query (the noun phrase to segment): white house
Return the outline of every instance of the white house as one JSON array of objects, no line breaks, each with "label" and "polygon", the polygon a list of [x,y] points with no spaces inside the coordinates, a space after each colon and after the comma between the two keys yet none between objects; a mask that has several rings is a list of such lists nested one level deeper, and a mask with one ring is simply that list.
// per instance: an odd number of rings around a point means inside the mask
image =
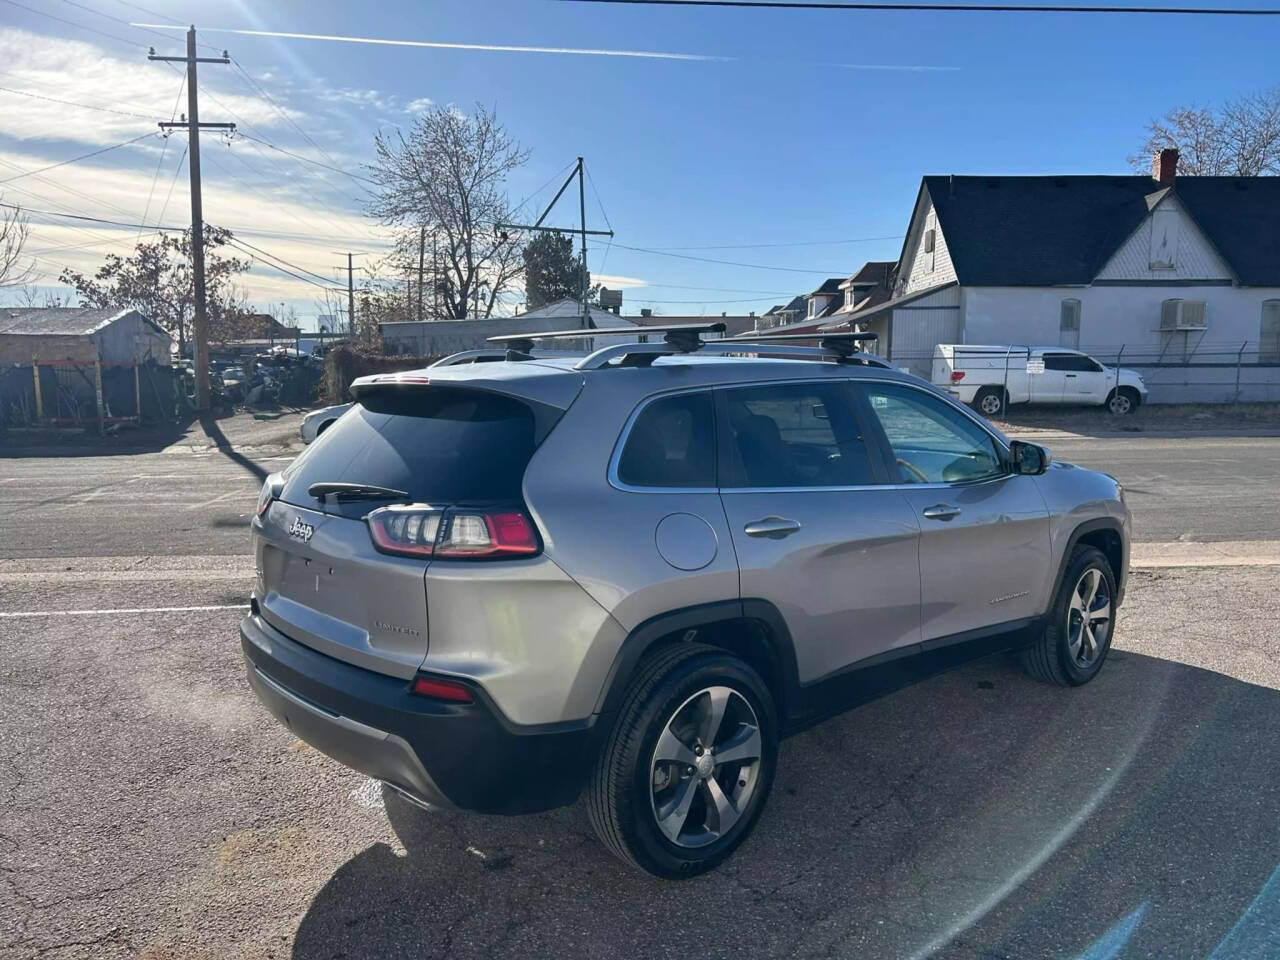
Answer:
[{"label": "white house", "polygon": [[860,324],[880,334],[880,352],[926,376],[933,347],[940,342],[1059,345],[1085,350],[1104,360],[1142,369],[1155,401],[1228,400],[1239,394],[1240,399],[1280,399],[1280,177],[1176,177],[1177,152],[1169,149],[1155,158],[1152,176],[924,176],[897,268],[892,299],[860,314]]}]

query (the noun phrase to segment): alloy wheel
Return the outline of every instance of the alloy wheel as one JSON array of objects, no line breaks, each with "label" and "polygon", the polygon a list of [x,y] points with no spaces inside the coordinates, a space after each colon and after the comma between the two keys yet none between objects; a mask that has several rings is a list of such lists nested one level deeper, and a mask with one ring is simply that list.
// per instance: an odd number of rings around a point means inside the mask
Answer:
[{"label": "alloy wheel", "polygon": [[992,416],[1000,412],[1002,405],[1002,400],[998,395],[989,393],[983,396],[979,404],[981,412],[988,416]]},{"label": "alloy wheel", "polygon": [[1101,570],[1096,567],[1090,567],[1084,571],[1073,590],[1067,614],[1067,635],[1069,651],[1074,662],[1078,667],[1087,669],[1093,665],[1105,648],[1112,625],[1112,606],[1108,583]]},{"label": "alloy wheel", "polygon": [[1123,393],[1117,392],[1111,398],[1109,402],[1109,408],[1112,413],[1118,415],[1124,415],[1130,412],[1132,405],[1131,399]]},{"label": "alloy wheel", "polygon": [[726,685],[707,687],[685,700],[664,725],[652,756],[650,767],[650,794],[652,811],[660,831],[673,843],[686,848],[704,847],[729,833],[748,808],[759,783],[762,751],[762,740],[756,713],[744,695]]}]

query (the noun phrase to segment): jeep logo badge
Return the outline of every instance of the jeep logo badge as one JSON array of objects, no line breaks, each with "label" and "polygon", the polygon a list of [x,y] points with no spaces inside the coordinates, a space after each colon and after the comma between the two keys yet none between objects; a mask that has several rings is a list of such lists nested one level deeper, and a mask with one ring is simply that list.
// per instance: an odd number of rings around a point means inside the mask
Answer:
[{"label": "jeep logo badge", "polygon": [[300,517],[295,517],[292,524],[288,530],[290,536],[304,543],[308,542],[311,538],[314,532],[314,527],[310,524],[302,521]]}]

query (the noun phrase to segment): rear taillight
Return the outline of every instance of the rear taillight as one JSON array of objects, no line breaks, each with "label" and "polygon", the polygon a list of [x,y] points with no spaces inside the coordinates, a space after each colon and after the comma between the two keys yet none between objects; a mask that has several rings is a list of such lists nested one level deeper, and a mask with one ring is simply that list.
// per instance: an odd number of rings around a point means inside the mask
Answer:
[{"label": "rear taillight", "polygon": [[473,696],[470,689],[462,683],[440,677],[425,675],[418,675],[410,688],[413,694],[424,697],[458,703],[473,703]]},{"label": "rear taillight", "polygon": [[266,513],[272,503],[278,496],[283,485],[283,478],[281,474],[276,473],[268,476],[264,482],[256,506],[256,516],[261,517]]},{"label": "rear taillight", "polygon": [[952,383],[960,382],[965,378],[965,371],[953,371],[950,375],[950,379]]},{"label": "rear taillight", "polygon": [[368,515],[367,520],[374,545],[381,552],[405,556],[450,558],[454,559],[516,557],[536,554],[541,548],[532,521],[523,510],[509,508],[484,510],[468,508],[449,508],[444,510],[424,505],[395,505],[376,510]]}]

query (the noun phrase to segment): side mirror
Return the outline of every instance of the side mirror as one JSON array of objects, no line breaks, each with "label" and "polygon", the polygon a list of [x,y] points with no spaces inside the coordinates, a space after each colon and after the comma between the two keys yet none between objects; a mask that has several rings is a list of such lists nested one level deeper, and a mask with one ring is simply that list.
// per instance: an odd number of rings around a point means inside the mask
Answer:
[{"label": "side mirror", "polygon": [[1010,451],[1014,473],[1028,475],[1040,475],[1046,472],[1052,460],[1051,452],[1044,447],[1034,444],[1016,440],[1011,443]]}]

